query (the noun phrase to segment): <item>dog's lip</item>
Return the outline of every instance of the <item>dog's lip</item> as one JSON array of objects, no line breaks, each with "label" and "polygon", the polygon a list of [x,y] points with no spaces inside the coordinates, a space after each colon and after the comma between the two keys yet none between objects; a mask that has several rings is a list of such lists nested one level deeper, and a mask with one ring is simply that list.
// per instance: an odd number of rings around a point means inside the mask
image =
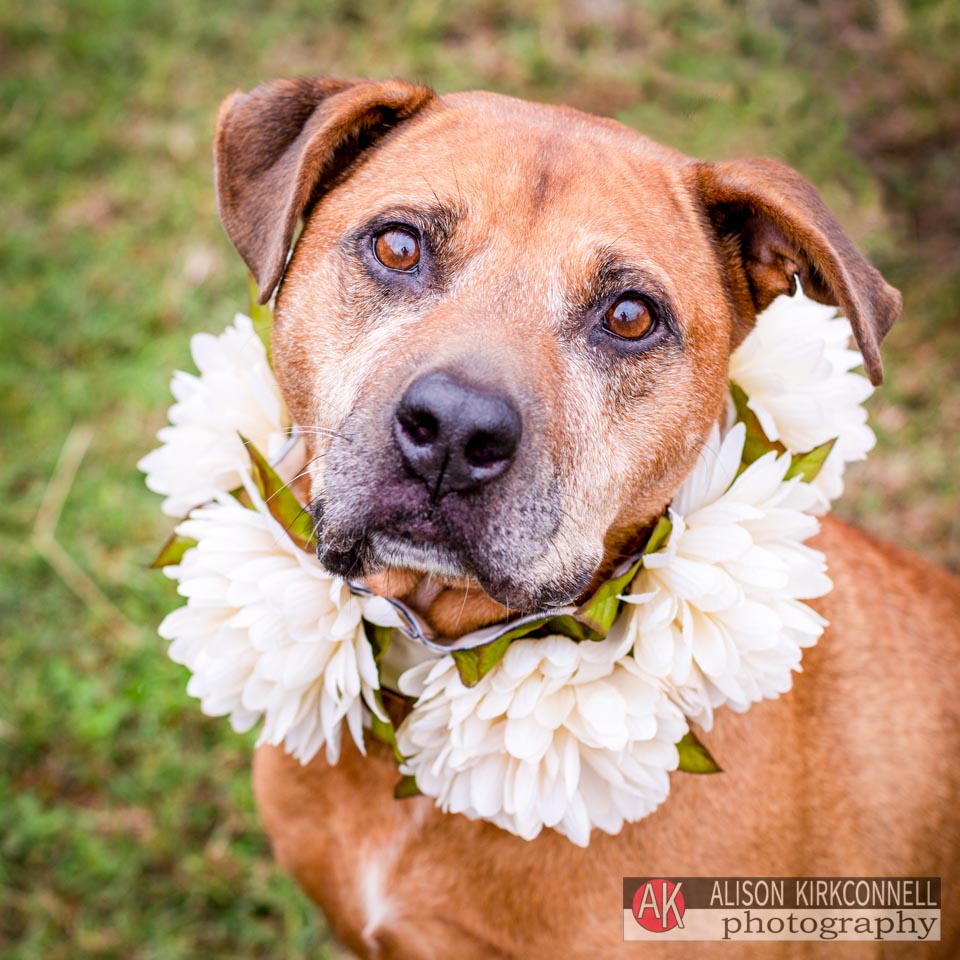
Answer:
[{"label": "dog's lip", "polygon": [[471,571],[456,552],[437,540],[413,537],[386,530],[378,530],[368,533],[368,542],[378,560],[387,566],[417,570],[445,577],[459,578],[471,575]]}]

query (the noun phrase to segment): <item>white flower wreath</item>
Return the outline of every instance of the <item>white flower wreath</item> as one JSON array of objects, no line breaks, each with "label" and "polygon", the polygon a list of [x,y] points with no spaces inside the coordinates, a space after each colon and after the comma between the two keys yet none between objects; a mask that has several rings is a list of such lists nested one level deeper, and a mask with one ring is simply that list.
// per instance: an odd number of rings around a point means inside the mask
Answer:
[{"label": "white flower wreath", "polygon": [[[338,761],[344,723],[361,752],[366,734],[393,743],[403,776],[397,796],[418,792],[432,797],[443,810],[486,820],[529,840],[547,826],[585,847],[593,827],[612,833],[652,812],[668,795],[670,770],[715,771],[711,756],[689,731],[688,720],[709,730],[718,706],[744,712],[753,702],[789,691],[804,649],[816,643],[827,623],[804,602],[830,592],[824,556],[804,543],[818,528],[817,517],[841,491],[845,463],[863,458],[875,442],[862,405],[872,388],[859,373],[848,321],[799,292],[775,300],[731,359],[730,427],[715,427],[700,458],[639,558],[581,607],[547,611],[440,643],[411,610],[327,573],[309,549],[312,533],[286,483],[303,465],[303,449],[253,324],[242,314],[219,338],[199,333],[190,344],[200,375],[174,374],[171,424],[159,432],[162,445],[139,461],[150,489],[165,495],[164,512],[187,514],[158,560],[187,601],[159,626],[173,659],[192,670],[188,689],[209,716],[227,715],[238,732],[264,720],[259,742],[280,745],[305,764],[324,746],[328,762]],[[384,689],[406,700],[406,715],[395,731],[380,700]]]}]

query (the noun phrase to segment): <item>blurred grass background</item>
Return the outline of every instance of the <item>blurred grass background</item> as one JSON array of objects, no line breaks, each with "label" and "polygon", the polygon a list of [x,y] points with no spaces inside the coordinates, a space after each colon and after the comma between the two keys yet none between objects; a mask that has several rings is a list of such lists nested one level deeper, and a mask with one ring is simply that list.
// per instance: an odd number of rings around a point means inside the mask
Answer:
[{"label": "blurred grass background", "polygon": [[[839,512],[960,570],[958,474],[960,241],[960,7],[954,2],[689,0],[547,2],[543,0],[327,0],[239,0],[218,6],[197,0],[9,0],[0,7],[0,259],[3,311],[0,356],[0,849],[0,958],[334,957],[337,953],[306,901],[272,863],[254,813],[248,779],[250,739],[233,736],[225,722],[206,720],[184,693],[185,672],[168,662],[154,626],[176,600],[171,584],[145,568],[169,528],[133,466],[164,420],[170,372],[186,363],[191,332],[221,329],[247,298],[243,268],[217,223],[208,150],[218,101],[229,92],[275,76],[322,73],[409,77],[446,89],[481,87],[611,115],[683,150],[716,160],[750,153],[779,156],[808,176],[906,299],[905,314],[885,349],[888,382],[871,404],[880,443],[869,463],[856,468]],[[56,538],[68,558],[43,556],[62,499]]]}]

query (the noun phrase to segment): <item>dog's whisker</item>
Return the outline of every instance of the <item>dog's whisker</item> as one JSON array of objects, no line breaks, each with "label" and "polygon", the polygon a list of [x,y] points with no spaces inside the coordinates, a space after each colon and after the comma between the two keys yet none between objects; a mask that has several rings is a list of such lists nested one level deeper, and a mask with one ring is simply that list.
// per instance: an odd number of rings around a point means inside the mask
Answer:
[{"label": "dog's whisker", "polygon": [[297,432],[301,434],[308,434],[312,435],[333,437],[337,436],[336,431],[327,428],[306,426],[298,424],[297,427]]},{"label": "dog's whisker", "polygon": [[460,608],[457,615],[456,622],[456,626],[459,627],[462,621],[463,613],[464,613],[469,596],[471,587],[469,580],[464,584],[463,593],[463,597]]},{"label": "dog's whisker", "polygon": [[348,443],[354,443],[353,439],[335,430],[329,428],[305,426],[298,424],[297,429],[299,433],[305,435],[326,437],[332,439],[339,439]]}]

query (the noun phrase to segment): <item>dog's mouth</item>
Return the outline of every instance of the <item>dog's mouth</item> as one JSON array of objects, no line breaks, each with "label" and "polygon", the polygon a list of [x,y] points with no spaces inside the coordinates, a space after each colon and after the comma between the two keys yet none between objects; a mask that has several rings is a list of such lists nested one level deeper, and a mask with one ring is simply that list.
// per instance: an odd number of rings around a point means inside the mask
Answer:
[{"label": "dog's mouth", "polygon": [[372,519],[368,523],[337,531],[324,523],[323,510],[315,508],[319,535],[317,556],[329,571],[346,579],[364,579],[392,569],[418,573],[440,582],[455,583],[461,588],[468,582],[474,582],[494,601],[515,613],[531,613],[568,604],[581,594],[591,580],[596,564],[587,561],[572,574],[550,577],[545,581],[523,565],[508,563],[510,544],[504,544],[504,556],[492,559],[484,549],[470,546],[470,539],[459,535],[442,517],[418,513]]},{"label": "dog's mouth", "polygon": [[406,516],[379,517],[348,531],[342,529],[339,534],[322,520],[322,511],[317,511],[320,518],[317,525],[322,534],[318,541],[317,556],[328,569],[342,577],[356,579],[373,576],[390,569],[416,572],[446,581],[473,580],[485,587],[483,579],[463,545],[459,545],[440,517],[417,513]]},{"label": "dog's mouth", "polygon": [[418,539],[387,531],[374,531],[367,536],[370,560],[377,566],[402,568],[449,579],[472,578],[474,573],[458,553],[438,539]]}]

